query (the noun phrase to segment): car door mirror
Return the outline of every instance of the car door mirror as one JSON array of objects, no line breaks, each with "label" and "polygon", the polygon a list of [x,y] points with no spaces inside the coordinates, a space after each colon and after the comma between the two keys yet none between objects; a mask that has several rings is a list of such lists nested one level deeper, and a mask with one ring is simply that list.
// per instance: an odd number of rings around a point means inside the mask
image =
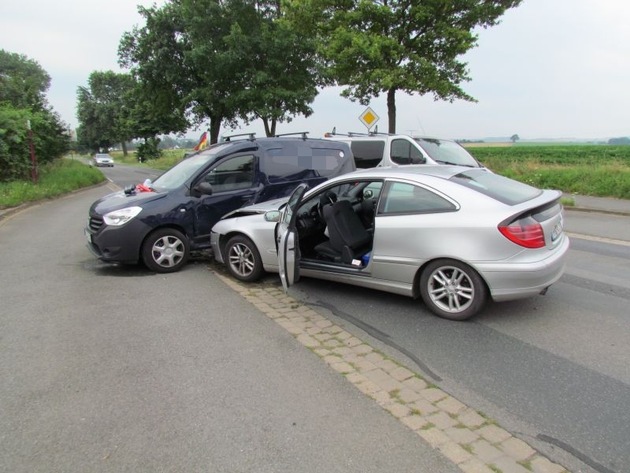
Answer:
[{"label": "car door mirror", "polygon": [[196,185],[194,189],[197,192],[201,195],[212,195],[213,191],[213,189],[212,185],[207,182],[203,181]]},{"label": "car door mirror", "polygon": [[265,213],[264,216],[265,221],[270,222],[279,222],[281,214],[281,212],[277,210],[273,210]]}]

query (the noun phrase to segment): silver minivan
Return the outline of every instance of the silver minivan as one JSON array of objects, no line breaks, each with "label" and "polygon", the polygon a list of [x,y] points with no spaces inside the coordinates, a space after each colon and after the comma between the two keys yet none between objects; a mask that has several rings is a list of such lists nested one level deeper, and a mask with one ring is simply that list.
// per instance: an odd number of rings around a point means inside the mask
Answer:
[{"label": "silver minivan", "polygon": [[412,137],[408,135],[400,134],[371,133],[367,134],[356,133],[339,134],[333,133],[325,133],[326,139],[344,142],[351,146],[357,168],[369,168],[385,166],[396,166],[414,164],[439,164],[460,165],[470,167],[484,167],[467,150],[454,140],[426,137]]}]

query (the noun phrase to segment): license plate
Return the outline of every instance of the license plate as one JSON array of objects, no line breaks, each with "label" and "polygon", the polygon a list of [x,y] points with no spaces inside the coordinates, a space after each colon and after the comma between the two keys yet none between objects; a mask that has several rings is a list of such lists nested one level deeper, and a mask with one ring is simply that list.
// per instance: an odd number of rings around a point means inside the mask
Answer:
[{"label": "license plate", "polygon": [[563,232],[563,223],[562,218],[554,227],[551,234],[551,240],[554,241],[558,239],[561,235]]},{"label": "license plate", "polygon": [[89,244],[90,243],[91,245],[92,241],[92,237],[90,233],[86,230],[84,230],[85,236]]}]

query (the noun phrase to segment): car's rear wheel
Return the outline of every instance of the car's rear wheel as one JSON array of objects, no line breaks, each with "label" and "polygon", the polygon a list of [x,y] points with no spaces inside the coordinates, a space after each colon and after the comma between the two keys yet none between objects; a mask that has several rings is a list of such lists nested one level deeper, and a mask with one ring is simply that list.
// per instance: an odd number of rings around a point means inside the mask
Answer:
[{"label": "car's rear wheel", "polygon": [[225,256],[226,266],[230,274],[237,279],[246,282],[252,282],[260,279],[264,271],[260,255],[254,243],[248,238],[242,235],[238,235],[231,238],[227,243],[225,247]]},{"label": "car's rear wheel", "polygon": [[442,318],[459,321],[468,319],[478,313],[485,304],[487,297],[487,291],[484,282],[477,272],[469,266],[456,260],[446,259],[441,259],[428,264],[422,273],[420,279],[420,290],[423,301],[431,311]]},{"label": "car's rear wheel", "polygon": [[157,230],[148,236],[143,245],[142,250],[142,255],[143,261],[148,268],[159,273],[166,273],[175,272],[181,269],[187,262],[189,255],[189,244],[187,239],[182,233],[174,229],[166,228]]}]

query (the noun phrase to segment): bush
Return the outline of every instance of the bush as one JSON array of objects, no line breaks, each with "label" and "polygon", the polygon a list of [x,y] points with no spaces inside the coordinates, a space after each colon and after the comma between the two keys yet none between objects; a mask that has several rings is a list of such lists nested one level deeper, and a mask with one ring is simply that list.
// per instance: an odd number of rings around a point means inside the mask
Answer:
[{"label": "bush", "polygon": [[162,152],[159,148],[160,138],[147,138],[145,142],[139,145],[136,152],[137,157],[139,162],[144,162],[157,159],[161,157]]},{"label": "bush", "polygon": [[[35,155],[39,165],[49,163],[61,157],[69,149],[69,139],[61,122],[55,113],[45,109],[35,111],[28,109],[19,109],[5,103],[0,105],[0,182],[29,178],[31,167],[30,140],[32,136]],[[32,133],[30,137],[26,122],[30,122],[32,129]]]}]

